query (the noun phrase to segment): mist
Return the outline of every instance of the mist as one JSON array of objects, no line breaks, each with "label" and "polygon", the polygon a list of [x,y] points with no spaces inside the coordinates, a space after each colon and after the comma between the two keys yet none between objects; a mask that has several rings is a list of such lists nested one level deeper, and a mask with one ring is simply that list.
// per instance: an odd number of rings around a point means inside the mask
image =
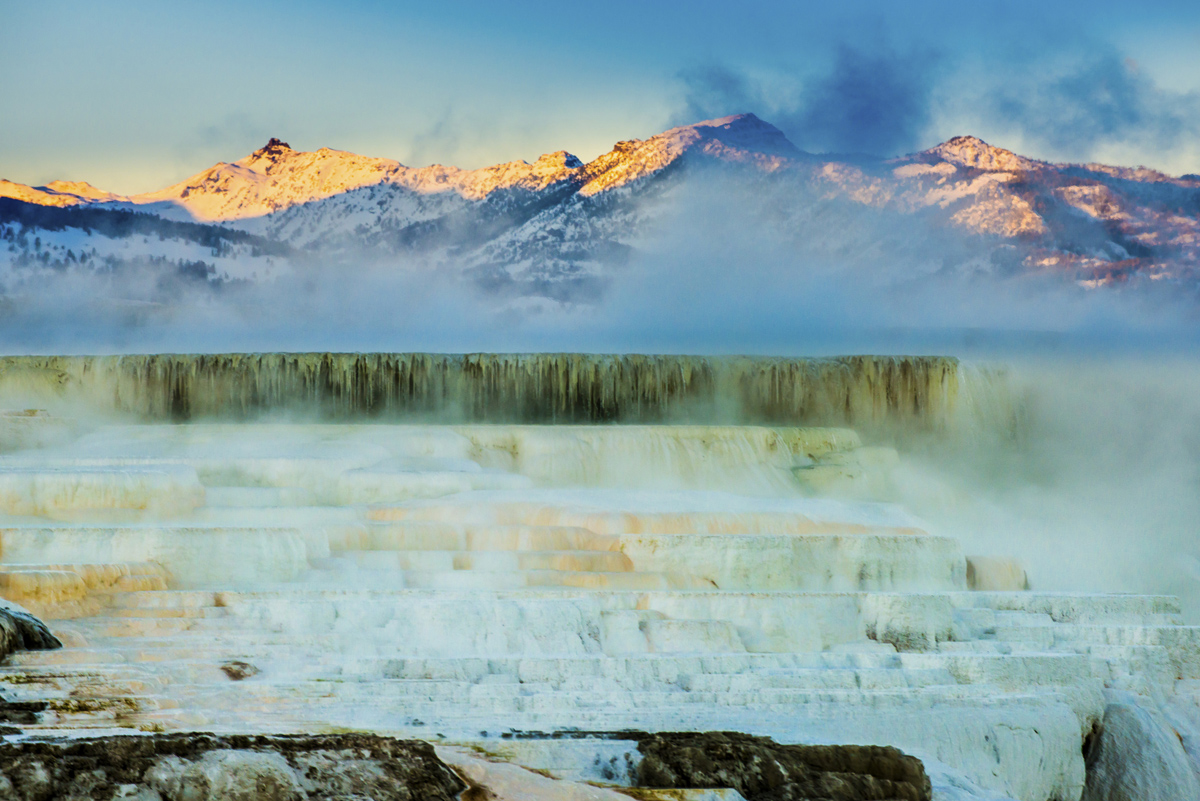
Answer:
[{"label": "mist", "polygon": [[299,260],[273,281],[218,284],[185,275],[148,280],[146,271],[50,271],[28,279],[5,299],[0,326],[4,350],[15,353],[346,351],[673,353],[814,356],[854,353],[935,354],[1006,366],[1020,421],[1017,430],[980,430],[962,439],[917,442],[877,436],[877,444],[900,447],[901,461],[872,499],[898,502],[925,520],[933,531],[961,539],[968,554],[1014,556],[1024,564],[1034,589],[1166,593],[1182,597],[1187,618],[1200,621],[1200,552],[1194,540],[1200,517],[1200,360],[1193,357],[1198,331],[1194,291],[1177,284],[1144,283],[1085,289],[1063,276],[1017,270],[1005,244],[951,230],[919,214],[901,217],[795,185],[714,173],[639,199],[637,213],[650,222],[629,231],[631,255],[623,261],[584,263],[555,285],[543,277],[516,276],[501,288],[478,281],[479,271],[443,255],[356,253]]},{"label": "mist", "polygon": [[336,249],[257,257],[243,244],[210,261],[228,274],[248,275],[270,268],[269,278],[224,280],[203,271],[199,255],[170,262],[136,259],[100,269],[79,265],[11,270],[0,310],[0,349],[12,353],[224,352],[235,351],[563,351],[819,355],[844,352],[925,353],[972,356],[1063,349],[1073,352],[1187,349],[1200,333],[1196,288],[1182,281],[1139,279],[1087,289],[1066,272],[1028,269],[1013,242],[956,229],[923,212],[901,214],[823,190],[819,179],[743,175],[729,170],[692,168],[684,179],[623,199],[614,216],[615,253],[587,254],[563,265],[551,256],[506,266],[462,255],[473,232],[464,222],[433,250],[393,249],[341,240]]},{"label": "mist", "polygon": [[893,498],[927,521],[933,531],[959,538],[968,555],[1016,557],[1027,571],[1032,590],[1168,594],[1180,597],[1187,620],[1200,621],[1200,360],[1180,354],[1016,354],[1006,359],[1009,386],[1021,414],[1015,432],[982,431],[962,442],[910,451],[894,474]]}]

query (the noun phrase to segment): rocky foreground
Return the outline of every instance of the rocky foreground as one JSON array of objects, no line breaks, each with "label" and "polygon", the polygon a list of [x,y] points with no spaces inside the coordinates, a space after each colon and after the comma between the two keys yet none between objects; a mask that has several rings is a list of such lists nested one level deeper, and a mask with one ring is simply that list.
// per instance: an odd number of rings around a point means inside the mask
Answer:
[{"label": "rocky foreground", "polygon": [[[74,738],[37,738],[0,744],[0,799],[105,799],[134,798],[143,801],[293,801],[304,799],[358,799],[362,801],[480,801],[499,798],[493,790],[442,761],[429,743],[359,733],[326,735],[213,735],[205,732]],[[845,746],[781,746],[768,739],[726,733],[637,735],[642,756],[639,786],[620,790],[632,798],[704,798],[704,793],[665,793],[661,790],[725,790],[707,797],[761,801],[929,801],[932,789],[919,760],[890,748]],[[575,798],[588,787],[563,783],[561,791]]]},{"label": "rocky foreground", "polygon": [[372,799],[376,801],[453,801],[468,787],[436,754],[430,744],[362,734],[306,736],[221,736],[197,733],[90,738],[50,738],[0,744],[0,798],[27,799],[63,798],[80,799],[136,798],[145,801],[235,801],[291,801],[299,799]]}]

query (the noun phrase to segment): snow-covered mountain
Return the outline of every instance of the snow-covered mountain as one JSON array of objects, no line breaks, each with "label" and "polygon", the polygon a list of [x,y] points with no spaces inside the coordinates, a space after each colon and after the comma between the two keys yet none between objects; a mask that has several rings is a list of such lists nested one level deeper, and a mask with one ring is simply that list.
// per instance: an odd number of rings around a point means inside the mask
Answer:
[{"label": "snow-covered mountain", "polygon": [[11,198],[40,205],[61,207],[81,205],[96,202],[125,200],[120,196],[100,190],[84,181],[73,182],[63,181],[53,181],[42,187],[32,187],[0,179],[0,197]]},{"label": "snow-covered mountain", "polygon": [[[81,182],[31,187],[0,180],[0,279],[9,285],[46,269],[116,269],[129,262],[185,265],[216,280],[268,280],[303,266],[394,262],[460,270],[487,288],[566,299],[600,283],[670,221],[681,224],[671,210],[699,186],[723,198],[751,237],[758,226],[796,252],[887,263],[932,259],[1001,266],[1008,273],[1056,273],[1084,287],[1123,281],[1168,280],[1194,287],[1200,272],[1200,176],[1172,177],[1142,168],[1052,164],[1029,159],[971,137],[957,137],[928,150],[893,160],[808,154],[796,149],[779,130],[749,113],[674,128],[645,140],[626,140],[587,164],[565,151],[474,170],[436,165],[418,168],[337,150],[297,151],[277,139],[235,163],[221,163],[161,191],[122,198]],[[36,207],[55,207],[55,214],[36,213]]]}]

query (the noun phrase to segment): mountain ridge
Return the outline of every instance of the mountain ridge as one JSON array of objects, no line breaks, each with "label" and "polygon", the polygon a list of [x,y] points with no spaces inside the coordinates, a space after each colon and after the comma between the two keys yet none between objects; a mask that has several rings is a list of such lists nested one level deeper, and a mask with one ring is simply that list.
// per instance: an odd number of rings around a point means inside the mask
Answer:
[{"label": "mountain ridge", "polygon": [[[775,207],[763,211],[764,221],[796,239],[850,237],[860,208],[901,225],[921,224],[929,239],[963,237],[991,264],[998,259],[1025,272],[1056,271],[1083,287],[1140,278],[1192,281],[1200,271],[1200,178],[1168,176],[1146,168],[1043,162],[990,144],[975,136],[957,136],[928,149],[892,159],[809,154],[795,147],[778,128],[752,114],[740,114],[672,128],[648,138],[623,140],[587,163],[564,150],[472,170],[440,165],[417,167],[329,148],[299,152],[277,137],[235,162],[222,162],[161,190],[124,197],[78,182],[57,181],[37,188],[0,180],[0,196],[37,205],[134,211],[170,221],[210,224],[237,229],[290,249],[337,259],[419,258],[429,265],[453,265],[491,287],[502,286],[559,297],[568,285],[598,281],[628,259],[674,197],[711,174],[737,181],[725,190],[736,208],[738,193],[779,196]],[[13,231],[0,231],[9,240],[9,267],[56,262],[59,257],[12,245]],[[804,229],[802,218],[828,206],[848,221],[841,229]],[[886,236],[863,230],[861,237]]]},{"label": "mountain ridge", "polygon": [[[43,186],[30,186],[0,178],[0,195],[45,205],[124,202],[145,205],[192,194],[230,168],[253,168],[265,162],[270,166],[259,172],[270,176],[282,158],[310,157],[314,161],[344,160],[347,166],[379,172],[381,178],[421,191],[433,192],[448,188],[459,189],[476,200],[496,189],[519,184],[530,174],[537,178],[523,183],[530,188],[542,189],[558,180],[568,179],[572,169],[584,168],[593,180],[610,171],[609,166],[618,154],[636,153],[653,161],[648,150],[660,155],[660,164],[695,146],[714,156],[757,161],[772,167],[777,165],[772,159],[805,159],[836,163],[856,163],[860,160],[840,153],[811,154],[798,149],[780,130],[749,112],[672,128],[644,140],[621,140],[608,152],[586,164],[565,150],[542,154],[532,163],[520,159],[471,170],[439,164],[411,168],[389,158],[370,157],[326,147],[313,151],[298,151],[274,136],[263,147],[234,162],[222,162],[163,189],[126,196],[100,189],[84,181],[54,180]],[[1025,172],[1048,168],[1070,168],[1099,172],[1127,180],[1200,183],[1200,175],[1172,176],[1150,168],[1072,162],[1056,163],[1027,158],[971,135],[957,135],[928,149],[890,159],[866,156],[881,163],[945,162],[986,172]],[[355,189],[370,183],[355,183],[352,174],[325,194],[314,194],[310,199]],[[252,214],[211,215],[202,221],[238,219]],[[283,200],[269,206],[265,214],[280,210],[291,204]],[[611,180],[589,190],[591,195],[612,185]],[[732,135],[721,137],[707,132],[721,129]],[[635,177],[652,170],[632,171]],[[745,146],[729,147],[730,140]]]}]

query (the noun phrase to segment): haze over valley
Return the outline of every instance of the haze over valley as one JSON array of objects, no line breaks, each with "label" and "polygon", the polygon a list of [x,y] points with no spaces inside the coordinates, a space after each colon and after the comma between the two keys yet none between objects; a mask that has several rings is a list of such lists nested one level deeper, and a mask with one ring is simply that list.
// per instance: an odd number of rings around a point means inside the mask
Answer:
[{"label": "haze over valley", "polygon": [[[1120,323],[1162,325],[1165,318],[1186,325],[1195,307],[1200,260],[1200,176],[1169,176],[1146,168],[1041,162],[964,135],[899,159],[805,153],[769,122],[744,114],[674,128],[645,140],[624,140],[587,164],[564,150],[475,170],[436,165],[421,168],[336,150],[298,151],[277,139],[237,161],[218,164],[163,190],[125,197],[79,182],[56,181],[39,188],[0,181],[0,287],[18,305],[86,309],[116,321],[179,316],[175,309],[236,308],[265,291],[286,306],[332,302],[370,307],[384,296],[414,314],[405,297],[434,295],[443,303],[477,308],[493,327],[511,328],[514,313],[527,331],[549,324],[565,309],[634,313],[638,294],[672,283],[686,293],[689,274],[706,286],[723,275],[740,286],[770,285],[785,297],[842,294],[846,305],[875,311],[877,327],[1061,329],[1085,325],[1109,304]],[[894,292],[908,297],[908,311],[887,309]],[[373,288],[357,298],[347,282]]]}]

